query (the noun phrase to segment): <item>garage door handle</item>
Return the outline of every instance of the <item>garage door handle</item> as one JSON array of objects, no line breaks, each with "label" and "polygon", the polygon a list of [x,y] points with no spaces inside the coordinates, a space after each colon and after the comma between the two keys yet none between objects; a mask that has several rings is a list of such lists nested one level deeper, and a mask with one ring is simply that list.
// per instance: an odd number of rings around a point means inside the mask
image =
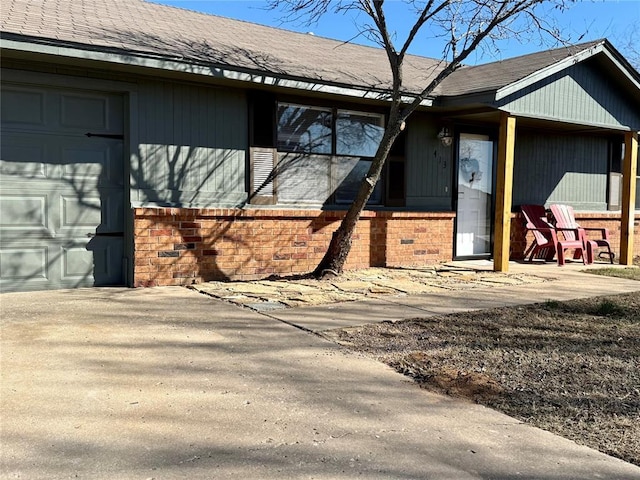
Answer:
[{"label": "garage door handle", "polygon": [[124,232],[105,232],[101,233],[87,233],[86,237],[90,238],[99,237],[122,237],[124,236]]},{"label": "garage door handle", "polygon": [[93,133],[89,132],[85,134],[85,136],[90,137],[96,137],[112,139],[124,139],[124,135],[122,134],[113,134],[97,133]]}]

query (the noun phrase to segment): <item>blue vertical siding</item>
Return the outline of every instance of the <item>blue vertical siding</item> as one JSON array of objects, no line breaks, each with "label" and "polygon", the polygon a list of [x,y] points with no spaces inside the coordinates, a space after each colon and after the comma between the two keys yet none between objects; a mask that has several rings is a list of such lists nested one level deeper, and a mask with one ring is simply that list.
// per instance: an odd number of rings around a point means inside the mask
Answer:
[{"label": "blue vertical siding", "polygon": [[246,100],[243,92],[179,83],[158,81],[141,83],[138,92],[138,141],[137,158],[132,167],[132,199],[139,204],[204,207],[241,205],[246,199],[245,176],[247,144],[247,115]]},{"label": "blue vertical siding", "polygon": [[452,210],[451,183],[453,153],[453,146],[444,147],[437,138],[437,134],[441,125],[438,121],[429,117],[415,115],[408,124],[406,151],[406,175],[407,179],[406,192],[406,207],[411,208],[429,209],[437,211]]},{"label": "blue vertical siding", "polygon": [[536,204],[567,203],[579,210],[588,210],[593,211],[606,210],[607,204],[608,139],[603,137],[579,135],[556,135],[548,133],[530,133],[521,130],[517,137],[515,151],[513,199],[513,206],[531,203]]}]

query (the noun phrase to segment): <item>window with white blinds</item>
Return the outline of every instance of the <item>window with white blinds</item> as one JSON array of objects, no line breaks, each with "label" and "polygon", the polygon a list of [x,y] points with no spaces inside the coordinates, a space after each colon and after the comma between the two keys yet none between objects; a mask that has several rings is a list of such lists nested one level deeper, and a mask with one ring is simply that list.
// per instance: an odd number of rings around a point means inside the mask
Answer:
[{"label": "window with white blinds", "polygon": [[[277,110],[278,190],[278,203],[321,204],[331,202],[338,204],[348,204],[355,198],[360,183],[366,174],[384,133],[384,115],[373,113],[302,105],[290,103],[278,103]],[[369,204],[381,204],[383,188],[378,184],[370,200]]]}]

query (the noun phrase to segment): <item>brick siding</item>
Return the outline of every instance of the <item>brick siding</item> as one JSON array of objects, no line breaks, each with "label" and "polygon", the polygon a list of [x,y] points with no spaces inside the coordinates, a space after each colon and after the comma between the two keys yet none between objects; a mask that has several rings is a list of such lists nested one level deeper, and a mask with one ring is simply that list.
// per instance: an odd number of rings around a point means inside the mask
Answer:
[{"label": "brick siding", "polygon": [[[314,269],[324,254],[334,231],[345,213],[340,211],[284,210],[187,209],[169,208],[135,208],[134,213],[134,286],[186,285],[211,280],[245,280],[265,278],[271,275],[288,275],[308,273]],[[451,260],[453,256],[454,226],[455,214],[451,212],[378,212],[364,211],[353,238],[353,245],[345,268],[352,270],[372,266],[405,267],[429,265]],[[620,242],[620,216],[615,213],[577,213],[576,218],[583,226],[603,226],[609,228],[612,248],[618,254]],[[512,214],[511,231],[511,259],[520,259],[533,240],[532,234],[526,234],[521,214]],[[634,250],[636,255],[640,255],[640,216],[636,216]]]},{"label": "brick siding", "polygon": [[[134,213],[134,286],[185,285],[211,280],[244,280],[265,278],[271,275],[288,275],[308,273],[314,269],[324,254],[334,231],[338,226],[345,212],[333,211],[289,210],[184,209],[174,208],[135,208]],[[353,245],[345,269],[353,269],[380,266],[398,267],[435,264],[452,259],[454,214],[450,212],[439,213],[423,212],[377,212],[365,211],[361,217],[353,238]]]}]

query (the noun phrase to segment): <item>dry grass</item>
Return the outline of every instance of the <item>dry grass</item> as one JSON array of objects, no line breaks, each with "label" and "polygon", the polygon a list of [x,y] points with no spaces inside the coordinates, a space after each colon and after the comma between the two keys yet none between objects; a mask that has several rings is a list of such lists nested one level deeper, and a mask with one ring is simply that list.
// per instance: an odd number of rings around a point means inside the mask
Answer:
[{"label": "dry grass", "polygon": [[585,272],[596,275],[607,276],[629,279],[633,280],[640,281],[640,268],[636,268],[640,266],[640,256],[636,256],[633,260],[633,267],[621,268],[606,267],[595,269],[585,270]]},{"label": "dry grass", "polygon": [[540,427],[640,466],[640,294],[621,295],[566,302],[549,302],[529,306],[502,308],[393,323],[384,323],[331,332],[334,339],[352,349],[371,355],[411,377],[423,387],[453,395],[468,398]]},{"label": "dry grass", "polygon": [[606,267],[599,269],[584,270],[587,272],[595,275],[608,276],[629,279],[633,280],[640,281],[640,268],[635,267],[621,268],[616,268]]}]

